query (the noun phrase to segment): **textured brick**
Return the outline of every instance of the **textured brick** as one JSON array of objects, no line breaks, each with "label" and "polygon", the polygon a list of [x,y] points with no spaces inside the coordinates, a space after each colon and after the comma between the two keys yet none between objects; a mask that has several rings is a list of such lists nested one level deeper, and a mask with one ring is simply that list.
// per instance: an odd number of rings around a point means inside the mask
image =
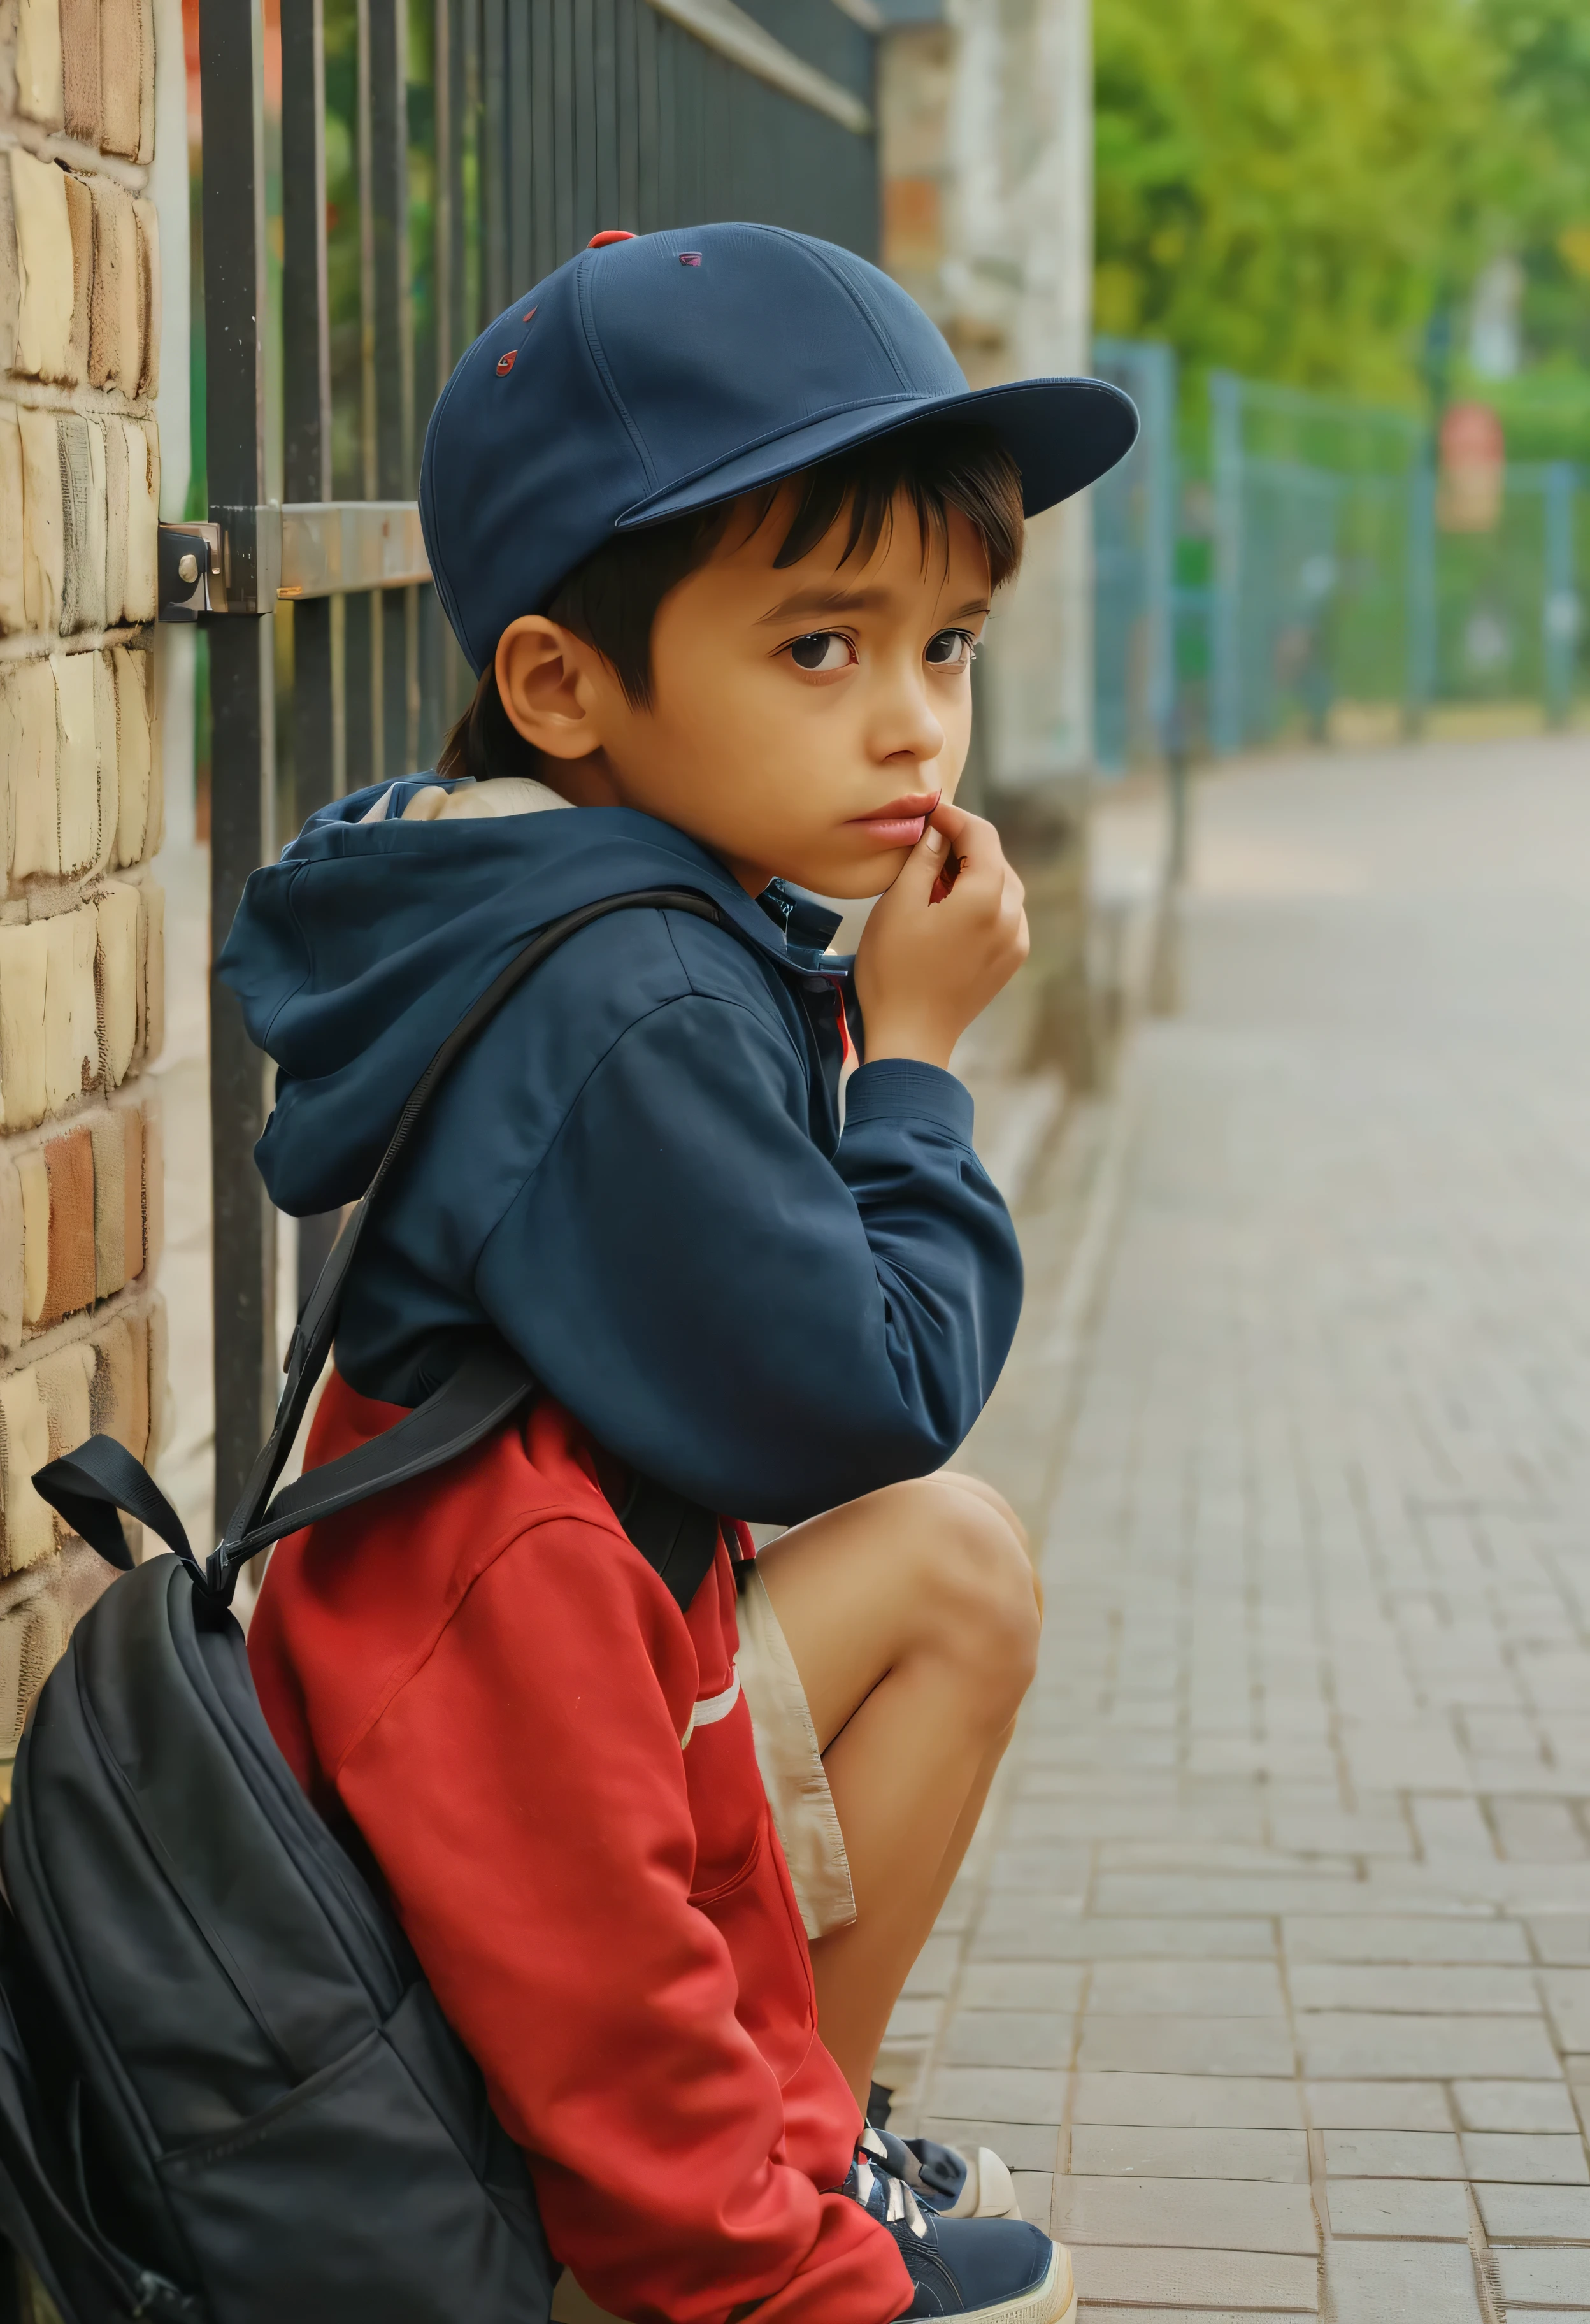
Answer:
[{"label": "textured brick", "polygon": [[1263,2129],[1300,2129],[1304,2126],[1300,2092],[1291,2080],[1083,2071],[1076,2077],[1072,2115],[1073,2122],[1192,2128],[1238,2127]]},{"label": "textured brick", "polygon": [[1293,2063],[1291,2036],[1284,2020],[1240,2017],[1150,2016],[1108,2016],[1089,2012],[1084,2019],[1078,2061],[1084,2070],[1105,2071],[1159,2071],[1192,2074],[1251,2076],[1290,2072]]},{"label": "textured brick", "polygon": [[1457,2136],[1452,2133],[1337,2129],[1322,2132],[1327,2171],[1339,2176],[1434,2179],[1462,2179],[1465,2168]]},{"label": "textured brick", "polygon": [[1590,2187],[1503,2184],[1480,2184],[1475,2190],[1488,2237],[1493,2243],[1542,2241],[1590,2243]]},{"label": "textured brick", "polygon": [[1470,2214],[1463,2184],[1437,2180],[1332,2177],[1326,2192],[1331,2235],[1343,2237],[1420,2238],[1467,2242]]},{"label": "textured brick", "polygon": [[946,2064],[952,2067],[1064,2068],[1070,2061],[1073,2018],[1071,2014],[960,2008],[953,2019],[943,2053]]},{"label": "textured brick", "polygon": [[1271,1964],[1256,1962],[1136,1960],[1101,1962],[1095,1969],[1089,1995],[1089,2015],[1163,2013],[1224,2018],[1236,2016],[1283,2017],[1286,2008],[1278,1972]]},{"label": "textured brick", "polygon": [[1433,2082],[1372,2082],[1345,2080],[1310,2082],[1308,2086],[1309,2113],[1316,2128],[1444,2132],[1451,2127],[1451,2115],[1441,2086]]},{"label": "textured brick", "polygon": [[1308,2073],[1317,2076],[1477,2078],[1488,2077],[1557,2079],[1559,2069],[1544,2027],[1538,2020],[1517,2016],[1407,2016],[1324,2012],[1300,2019],[1300,2038]]},{"label": "textured brick", "polygon": [[1111,2310],[1157,2305],[1238,2313],[1264,2310],[1291,2314],[1319,2313],[1318,2262],[1297,2255],[1196,2250],[1080,2246],[1072,2252],[1082,2313],[1095,2301]]},{"label": "textured brick", "polygon": [[1318,2246],[1318,2231],[1311,2199],[1306,2186],[1181,2178],[1155,2180],[1114,2175],[1098,2178],[1068,2177],[1055,2181],[1052,2214],[1055,2234],[1069,2244],[1149,2245],[1258,2252],[1312,2253]]},{"label": "textured brick", "polygon": [[1494,2254],[1503,2291],[1510,2310],[1520,2305],[1590,2310],[1590,2249],[1516,2250],[1501,2247]]},{"label": "textured brick", "polygon": [[1302,2185],[1310,2180],[1307,2140],[1302,2131],[1150,2127],[1078,2123],[1071,2133],[1071,2169],[1078,2176],[1135,2175],[1144,2179],[1193,2178],[1277,2181]]},{"label": "textured brick", "polygon": [[1337,2324],[1484,2324],[1469,2252],[1446,2244],[1349,2242],[1331,2246],[1326,2263]]},{"label": "textured brick", "polygon": [[1453,2087],[1461,2125],[1466,2130],[1501,2132],[1545,2132],[1573,2133],[1576,2126],[1570,2094],[1565,2087],[1543,2082],[1459,2081]]},{"label": "textured brick", "polygon": [[1064,2118],[1067,2076],[1064,2072],[1004,2067],[945,2067],[939,2068],[933,2078],[929,2096],[933,2111],[965,2117],[1037,2124],[1058,2124]]},{"label": "textured brick", "polygon": [[1584,2147],[1578,2137],[1465,2132],[1462,2142],[1469,2177],[1475,2180],[1512,2181],[1546,2184],[1590,2184]]}]

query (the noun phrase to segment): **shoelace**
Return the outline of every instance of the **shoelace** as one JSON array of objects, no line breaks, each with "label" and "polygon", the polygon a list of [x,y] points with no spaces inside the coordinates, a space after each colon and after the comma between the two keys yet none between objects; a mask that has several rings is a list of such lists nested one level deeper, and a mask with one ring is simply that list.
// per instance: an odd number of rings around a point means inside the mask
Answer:
[{"label": "shoelace", "polygon": [[911,2232],[920,2239],[928,2236],[929,2230],[914,2195],[903,2181],[888,2173],[877,2173],[866,2155],[858,2151],[853,2166],[856,2177],[856,2198],[871,2215],[878,2216],[874,2209],[874,2191],[883,2191],[885,2200],[883,2217],[887,2224],[896,2224],[904,2218]]}]

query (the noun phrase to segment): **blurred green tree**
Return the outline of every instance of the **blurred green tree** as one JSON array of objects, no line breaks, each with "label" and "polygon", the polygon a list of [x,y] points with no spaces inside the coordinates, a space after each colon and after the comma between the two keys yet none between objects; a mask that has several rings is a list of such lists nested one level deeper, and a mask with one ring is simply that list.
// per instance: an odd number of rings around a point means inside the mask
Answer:
[{"label": "blurred green tree", "polygon": [[[1488,226],[1517,180],[1512,107],[1500,101],[1506,60],[1470,0],[1097,0],[1098,271],[1095,310],[1099,329],[1170,339],[1193,374],[1220,364],[1253,375],[1404,402],[1419,398],[1420,348],[1429,316],[1485,253]],[[1486,11],[1573,14],[1585,0],[1482,0]]]},{"label": "blurred green tree", "polygon": [[[1498,60],[1498,90],[1512,129],[1495,231],[1515,253],[1523,267],[1522,330],[1528,357],[1558,372],[1590,365],[1590,8],[1584,0],[1476,0],[1475,22]],[[1571,394],[1571,389],[1541,385],[1529,401],[1548,401]]]}]

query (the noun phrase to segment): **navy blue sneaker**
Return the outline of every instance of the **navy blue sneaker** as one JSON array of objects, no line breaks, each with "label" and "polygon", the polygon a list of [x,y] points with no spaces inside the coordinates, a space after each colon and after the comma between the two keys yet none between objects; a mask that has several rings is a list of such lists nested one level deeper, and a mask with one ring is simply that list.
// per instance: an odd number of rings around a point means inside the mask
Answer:
[{"label": "navy blue sneaker", "polygon": [[959,2149],[924,2138],[904,2139],[880,2126],[866,2126],[859,2146],[880,2170],[904,2181],[924,2208],[930,2208],[943,2218],[1021,2218],[1021,2214],[1009,2169],[994,2150],[979,2146],[970,2158]]},{"label": "navy blue sneaker", "polygon": [[917,2324],[917,2319],[934,2319],[934,2324],[1075,2324],[1077,2301],[1069,2253],[1033,2226],[1018,2219],[952,2218],[924,2207],[902,2178],[877,2168],[868,2153],[858,2152],[842,2190],[893,2235],[914,2289],[914,2297],[896,2324]]}]

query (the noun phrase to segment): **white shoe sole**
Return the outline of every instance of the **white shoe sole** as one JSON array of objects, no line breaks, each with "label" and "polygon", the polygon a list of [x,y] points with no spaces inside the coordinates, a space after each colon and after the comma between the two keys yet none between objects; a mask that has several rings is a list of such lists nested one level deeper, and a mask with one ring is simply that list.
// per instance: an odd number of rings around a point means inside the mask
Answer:
[{"label": "white shoe sole", "polygon": [[1053,2247],[1050,2266],[1042,2282],[1010,2301],[972,2311],[959,2311],[938,2319],[938,2324],[1076,2324],[1078,2302],[1070,2255],[1064,2246],[1057,2244]]}]

